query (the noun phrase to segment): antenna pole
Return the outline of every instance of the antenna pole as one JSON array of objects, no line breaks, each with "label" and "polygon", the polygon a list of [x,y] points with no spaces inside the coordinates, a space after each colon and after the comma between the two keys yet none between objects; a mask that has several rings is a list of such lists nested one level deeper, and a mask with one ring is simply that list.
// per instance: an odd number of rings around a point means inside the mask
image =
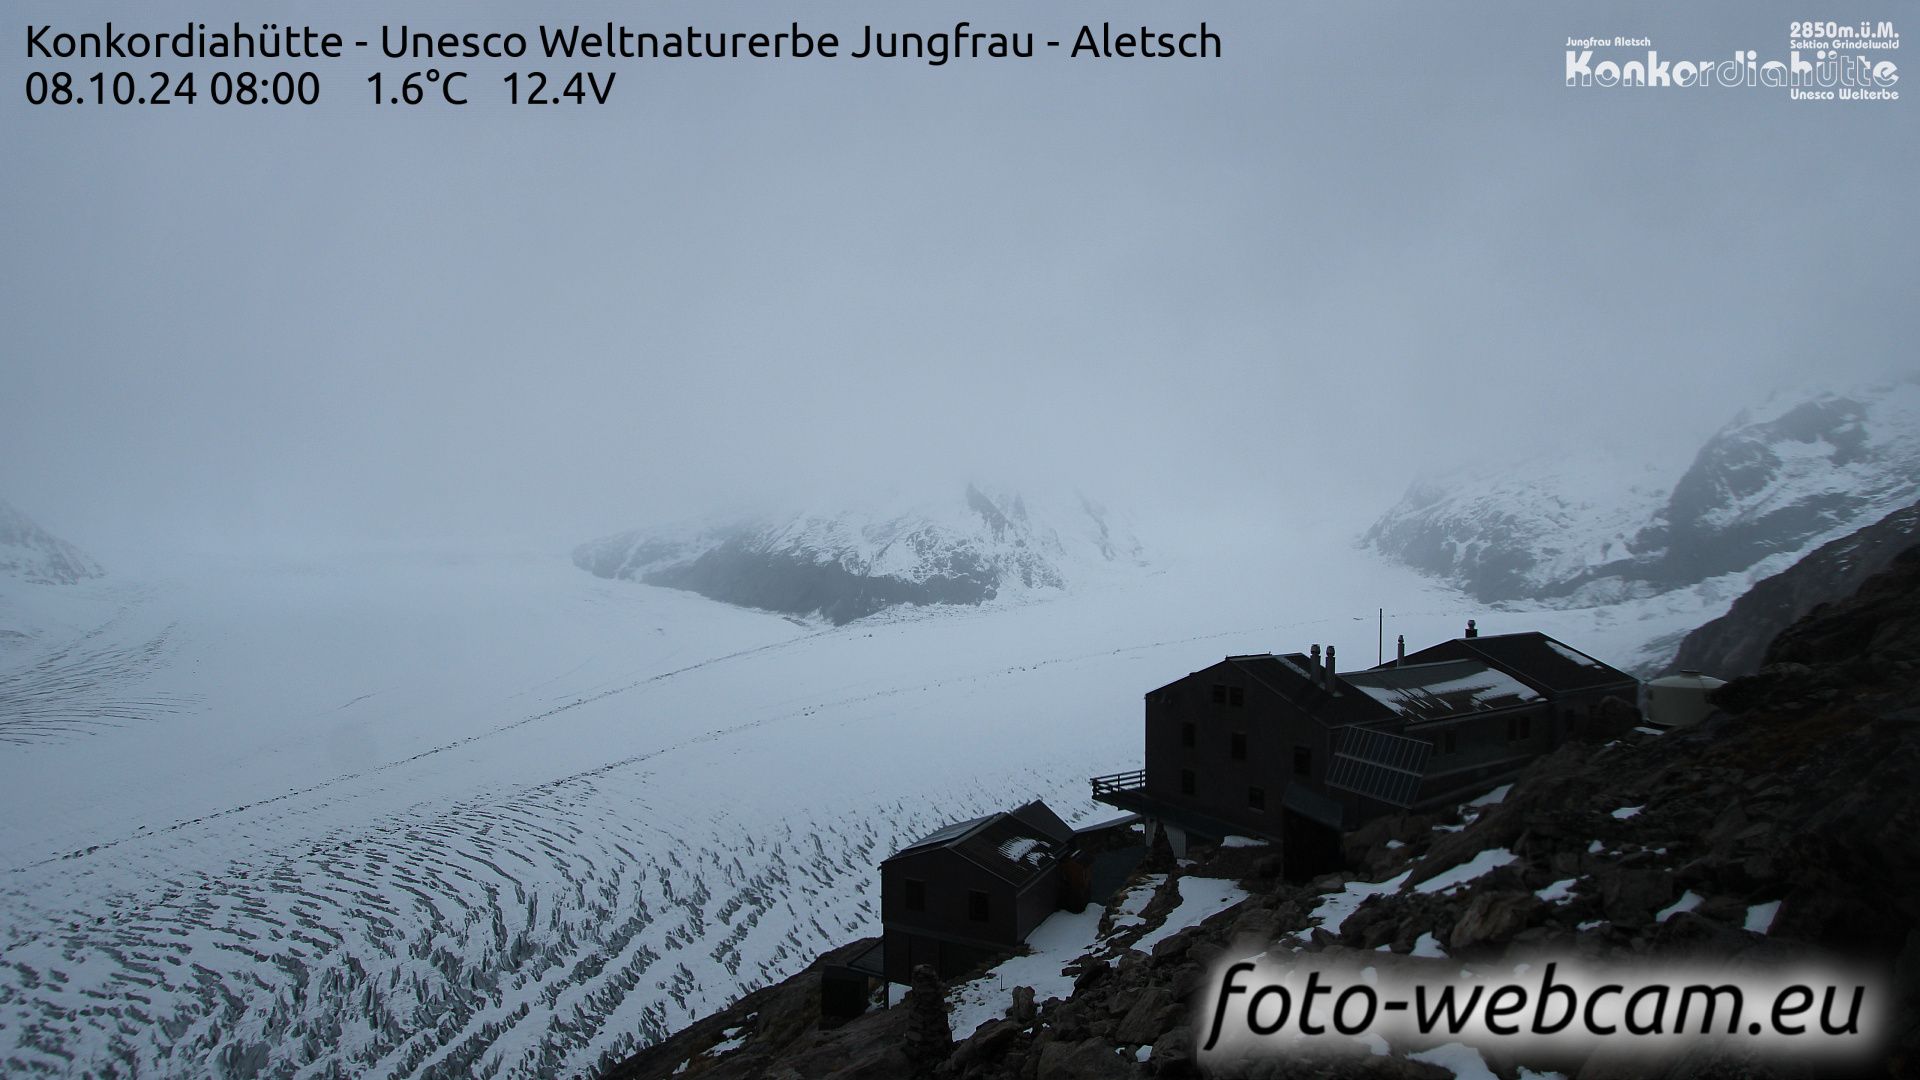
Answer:
[{"label": "antenna pole", "polygon": [[1377,664],[1382,663],[1384,659],[1384,608],[1378,608],[1377,613]]}]

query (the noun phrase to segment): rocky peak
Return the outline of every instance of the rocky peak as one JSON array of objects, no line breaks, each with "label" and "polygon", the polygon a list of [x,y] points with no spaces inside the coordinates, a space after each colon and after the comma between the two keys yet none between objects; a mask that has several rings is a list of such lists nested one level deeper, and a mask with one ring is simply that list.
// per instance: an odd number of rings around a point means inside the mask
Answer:
[{"label": "rocky peak", "polygon": [[842,624],[897,606],[975,605],[1007,595],[1055,593],[1086,577],[1141,563],[1143,547],[1100,506],[1076,494],[1042,503],[1019,493],[993,494],[971,484],[955,500],[884,500],[832,509],[738,517],[697,525],[634,530],[581,545],[574,553],[574,563],[596,575],[691,591],[719,601]]},{"label": "rocky peak", "polygon": [[1541,600],[1577,603],[1664,592],[1751,568],[1767,559],[1797,553],[1878,519],[1920,496],[1920,378],[1849,391],[1779,398],[1763,407],[1743,411],[1706,441],[1676,481],[1663,486],[1658,468],[1613,461],[1528,462],[1421,480],[1361,538],[1363,544],[1405,564],[1455,583],[1482,601]]},{"label": "rocky peak", "polygon": [[3,501],[0,501],[0,575],[40,584],[71,584],[82,580],[101,576],[103,572],[97,563],[69,543],[49,533],[25,515]]}]

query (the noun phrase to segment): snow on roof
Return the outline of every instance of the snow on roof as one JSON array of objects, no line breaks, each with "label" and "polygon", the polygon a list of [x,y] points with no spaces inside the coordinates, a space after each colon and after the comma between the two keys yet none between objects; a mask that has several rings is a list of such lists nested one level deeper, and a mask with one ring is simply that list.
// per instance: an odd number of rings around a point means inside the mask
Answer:
[{"label": "snow on roof", "polygon": [[1005,811],[951,824],[893,853],[882,864],[909,855],[940,849],[948,850],[1018,887],[1060,859],[1071,847],[1073,831],[1038,800],[1011,811]]},{"label": "snow on roof", "polygon": [[1042,837],[1010,814],[996,815],[977,831],[951,842],[950,846],[953,851],[1010,883],[1021,886],[1065,854],[1067,846]]},{"label": "snow on roof", "polygon": [[1536,631],[1453,639],[1409,655],[1406,659],[1416,665],[1441,660],[1471,660],[1488,663],[1550,693],[1566,693],[1625,685],[1635,680],[1631,675]]},{"label": "snow on roof", "polygon": [[998,847],[998,851],[1001,856],[1012,862],[1037,861],[1039,857],[1034,854],[1042,845],[1042,841],[1037,838],[1025,836],[1017,836],[1002,841]]},{"label": "snow on roof", "polygon": [[1438,663],[1379,669],[1346,676],[1346,681],[1375,700],[1403,716],[1418,720],[1535,703],[1544,700],[1539,694],[1511,676],[1475,661],[1447,661]]},{"label": "snow on roof", "polygon": [[1600,662],[1552,638],[1544,638],[1544,644],[1555,653],[1573,662],[1589,667],[1599,668],[1605,666]]}]

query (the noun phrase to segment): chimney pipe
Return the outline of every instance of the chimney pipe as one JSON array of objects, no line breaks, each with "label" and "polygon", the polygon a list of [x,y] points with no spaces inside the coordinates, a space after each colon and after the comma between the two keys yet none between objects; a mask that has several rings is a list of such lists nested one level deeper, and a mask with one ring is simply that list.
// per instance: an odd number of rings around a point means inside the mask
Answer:
[{"label": "chimney pipe", "polygon": [[1396,663],[1403,663],[1406,655],[1405,648],[1405,640],[1404,635],[1399,635],[1397,643],[1397,658]]},{"label": "chimney pipe", "polygon": [[1477,638],[1478,632],[1475,620],[1469,618],[1464,636],[1469,639]]},{"label": "chimney pipe", "polygon": [[1334,646],[1329,645],[1326,650],[1325,657],[1326,661],[1325,670],[1325,687],[1329,693],[1338,693],[1336,686],[1336,663]]},{"label": "chimney pipe", "polygon": [[1315,681],[1319,680],[1321,663],[1321,646],[1316,643],[1311,646],[1310,655],[1310,675]]}]

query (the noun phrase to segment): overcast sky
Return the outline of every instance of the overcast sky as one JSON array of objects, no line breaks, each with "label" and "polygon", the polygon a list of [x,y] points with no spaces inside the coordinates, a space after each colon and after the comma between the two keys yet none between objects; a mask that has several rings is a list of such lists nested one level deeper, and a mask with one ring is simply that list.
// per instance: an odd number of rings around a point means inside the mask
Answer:
[{"label": "overcast sky", "polygon": [[[364,37],[385,18],[437,29],[533,28],[545,11],[652,28],[778,29],[791,19],[856,40],[862,24],[935,31],[954,21],[1067,38],[1082,18],[1185,27],[1204,18],[1226,41],[1222,61],[916,63],[595,62],[621,74],[608,107],[407,112],[364,104],[366,60],[324,65],[326,103],[314,110],[28,108],[21,100],[25,22],[94,30],[111,8],[31,2],[8,7],[0,187],[8,217],[0,284],[0,496],[85,546],[148,538],[221,546],[517,538],[556,545],[716,503],[879,483],[1072,483],[1150,515],[1189,505],[1252,509],[1322,505],[1363,525],[1420,471],[1483,456],[1605,445],[1673,458],[1772,384],[1865,379],[1915,369],[1916,101],[1825,105],[1761,91],[1571,91],[1560,84],[1567,35],[1650,34],[1665,55],[1782,54],[1799,5],[1556,4],[982,3],[479,4],[186,6],[170,0],[113,13],[124,24],[297,16]],[[1846,17],[1904,17],[1910,4],[1849,8]],[[488,88],[504,67],[468,64]]]}]

